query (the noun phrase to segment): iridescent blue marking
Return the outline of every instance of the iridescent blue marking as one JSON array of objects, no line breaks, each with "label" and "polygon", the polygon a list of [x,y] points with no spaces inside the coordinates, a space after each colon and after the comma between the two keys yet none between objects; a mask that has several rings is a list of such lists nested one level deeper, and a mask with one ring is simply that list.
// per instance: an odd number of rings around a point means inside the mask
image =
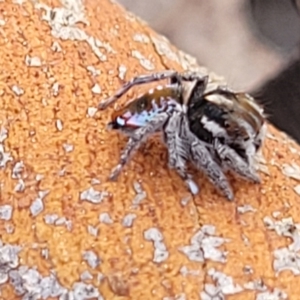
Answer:
[{"label": "iridescent blue marking", "polygon": [[126,112],[122,117],[118,117],[116,121],[121,126],[126,126],[143,127],[155,116],[163,112],[169,112],[173,111],[177,102],[172,99],[161,99],[160,104],[161,105],[157,105],[156,101],[152,99],[151,105],[152,103],[152,108],[150,111],[145,110],[140,113],[135,113],[133,114],[129,111]]}]

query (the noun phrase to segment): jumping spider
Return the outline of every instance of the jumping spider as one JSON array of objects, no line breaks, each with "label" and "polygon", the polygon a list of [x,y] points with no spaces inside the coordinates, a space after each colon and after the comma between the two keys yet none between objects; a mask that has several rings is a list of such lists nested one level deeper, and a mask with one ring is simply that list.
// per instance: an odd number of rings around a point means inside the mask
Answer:
[{"label": "jumping spider", "polygon": [[134,151],[152,134],[159,131],[163,133],[164,141],[168,149],[168,159],[169,167],[175,169],[188,186],[193,195],[198,193],[198,188],[192,177],[186,170],[186,164],[188,160],[205,173],[213,184],[221,191],[228,200],[233,200],[234,194],[224,172],[229,169],[244,178],[256,183],[261,182],[254,169],[254,155],[261,146],[264,137],[265,127],[265,120],[262,109],[258,105],[250,96],[244,93],[236,93],[224,87],[218,86],[213,87],[208,82],[208,77],[197,73],[179,73],[175,71],[165,71],[136,77],[125,83],[116,94],[99,104],[99,109],[104,109],[116,101],[134,86],[161,80],[169,80],[165,86],[158,86],[128,103],[125,107],[113,113],[109,127],[120,131],[129,136],[128,142],[120,157],[118,165],[111,171],[110,180],[116,179]]}]

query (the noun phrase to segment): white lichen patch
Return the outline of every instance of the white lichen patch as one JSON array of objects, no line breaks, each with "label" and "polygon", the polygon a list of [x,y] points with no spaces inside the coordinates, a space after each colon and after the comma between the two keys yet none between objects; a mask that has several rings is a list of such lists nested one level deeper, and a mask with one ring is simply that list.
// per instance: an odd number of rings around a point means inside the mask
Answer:
[{"label": "white lichen patch", "polygon": [[67,220],[67,218],[63,216],[64,217],[59,217],[55,222],[54,224],[57,226],[61,226],[66,224]]},{"label": "white lichen patch", "polygon": [[71,220],[66,220],[65,225],[68,231],[72,231],[73,228],[73,224]]},{"label": "white lichen patch", "polygon": [[10,205],[3,205],[1,206],[0,207],[0,220],[4,220],[6,221],[11,220],[13,211],[13,207]]},{"label": "white lichen patch", "polygon": [[211,277],[214,282],[214,284],[205,284],[204,289],[205,290],[200,293],[201,300],[214,300],[216,299],[225,300],[227,295],[232,295],[237,294],[243,291],[245,289],[239,285],[234,283],[233,278],[227,275],[212,268],[208,270],[207,275]]},{"label": "white lichen patch", "polygon": [[44,222],[49,225],[51,225],[55,224],[55,222],[59,217],[59,215],[55,214],[48,214],[44,216]]},{"label": "white lichen patch", "polygon": [[277,219],[281,214],[281,212],[279,211],[274,211],[273,213],[272,211],[272,216]]},{"label": "white lichen patch", "polygon": [[118,76],[121,80],[125,80],[125,75],[127,71],[127,70],[126,66],[121,64],[118,69]]},{"label": "white lichen patch", "polygon": [[44,222],[48,225],[62,226],[66,226],[66,227],[70,232],[72,228],[72,221],[67,219],[67,218],[63,216],[61,217],[60,218],[58,214],[48,214],[44,216]]},{"label": "white lichen patch", "polygon": [[41,19],[48,23],[51,28],[51,33],[55,38],[65,40],[77,41],[81,41],[85,42],[89,45],[91,49],[100,61],[107,61],[107,56],[99,48],[105,49],[108,53],[115,53],[115,50],[107,43],[88,35],[84,30],[76,26],[77,23],[89,24],[85,17],[85,11],[84,6],[79,0],[73,1],[67,1],[65,0],[61,2],[63,6],[61,7],[49,7],[48,5],[36,2],[34,7],[45,12]]},{"label": "white lichen patch", "polygon": [[105,278],[105,275],[99,272],[97,275],[97,281],[99,285]]},{"label": "white lichen patch", "polygon": [[101,203],[104,199],[106,197],[109,195],[108,192],[102,191],[97,191],[92,187],[90,187],[90,188],[80,193],[80,200],[85,201],[92,202],[90,203],[96,204]]},{"label": "white lichen patch", "polygon": [[4,149],[4,148],[3,144],[0,144],[0,168],[5,168],[7,163],[13,160],[13,159],[10,154],[9,152],[5,152]]},{"label": "white lichen patch", "polygon": [[14,233],[15,229],[15,227],[11,224],[5,224],[4,226],[7,233],[10,234]]},{"label": "white lichen patch", "polygon": [[42,199],[46,198],[44,197],[48,195],[50,191],[48,190],[40,190],[38,193],[38,197]]},{"label": "white lichen patch", "polygon": [[91,225],[88,225],[87,228],[87,230],[89,234],[96,237],[97,235],[98,237],[98,233],[99,229],[98,228]]},{"label": "white lichen patch", "polygon": [[266,134],[266,138],[270,139],[271,140],[278,141],[282,141],[280,139],[270,132],[267,132]]},{"label": "white lichen patch", "polygon": [[[200,67],[198,63],[196,58],[184,52],[179,50],[177,54],[179,62],[179,63],[183,68],[185,71],[200,72],[207,74],[208,74],[208,70],[203,67]],[[210,72],[211,77],[213,77],[215,81],[219,80],[222,81],[223,77],[217,76],[214,73]]]},{"label": "white lichen patch", "polygon": [[95,107],[88,107],[87,112],[87,116],[91,118],[93,118],[97,112],[99,110]]},{"label": "white lichen patch", "polygon": [[288,147],[291,153],[294,154],[300,154],[298,150],[295,148],[291,146]]},{"label": "white lichen patch", "polygon": [[180,247],[179,250],[187,256],[191,261],[204,262],[205,259],[209,259],[213,261],[225,263],[226,259],[227,253],[216,248],[229,241],[230,240],[215,236],[215,227],[212,225],[204,225],[191,239],[191,244],[186,246]]},{"label": "white lichen patch", "polygon": [[132,184],[135,186],[133,186],[136,193],[136,195],[133,200],[132,203],[134,208],[136,208],[147,196],[146,191],[144,191],[140,183],[136,181]]},{"label": "white lichen patch", "polygon": [[291,218],[283,218],[282,220],[278,221],[274,221],[269,217],[265,217],[263,221],[264,221],[265,226],[270,230],[274,230],[279,236],[283,236],[291,238],[293,241],[293,243],[289,245],[289,249],[295,251],[300,251],[300,231],[299,233],[300,228],[300,224],[294,224],[293,219]]},{"label": "white lichen patch", "polygon": [[117,53],[112,47],[109,43],[103,42],[98,39],[95,39],[95,43],[97,47],[102,48],[103,48],[109,53],[115,54]]},{"label": "white lichen patch", "polygon": [[161,36],[157,37],[151,36],[151,39],[157,53],[161,56],[165,56],[170,60],[177,62],[179,65],[180,63],[178,56],[175,52],[171,50],[169,41],[165,37]]},{"label": "white lichen patch", "polygon": [[52,43],[51,50],[54,52],[61,52],[62,50],[61,46],[60,45],[57,41],[55,41]]},{"label": "white lichen patch", "polygon": [[93,89],[91,89],[93,93],[98,95],[101,94],[102,90],[99,84],[96,83],[92,88]]},{"label": "white lichen patch", "polygon": [[82,32],[80,32],[81,34],[81,40],[86,40],[86,41],[89,45],[94,53],[98,58],[99,60],[103,62],[107,61],[107,56],[101,51],[100,51],[99,47],[101,47],[105,48],[105,44],[104,44],[98,40],[93,37],[84,36],[86,35]]},{"label": "white lichen patch", "polygon": [[[72,287],[72,291],[70,291],[68,295],[64,299],[72,299],[77,300],[75,299],[81,300],[82,299],[86,300],[93,299],[102,300],[104,299],[99,292],[97,288],[90,284],[86,284],[82,282],[76,282]],[[62,300],[64,300],[63,299],[59,299]]]},{"label": "white lichen patch", "polygon": [[265,159],[261,150],[259,150],[254,157],[254,159],[255,165],[254,163],[255,170],[257,170],[265,174],[270,176],[270,173],[269,168],[268,168],[266,159]]},{"label": "white lichen patch", "polygon": [[1,239],[0,241],[0,284],[2,284],[8,281],[9,275],[10,270],[16,268],[19,264],[18,251],[19,253],[20,249],[21,248],[13,246],[9,244],[3,245]]},{"label": "white lichen patch", "polygon": [[192,199],[192,197],[191,196],[187,196],[187,197],[182,198],[180,202],[182,206],[186,206]]},{"label": "white lichen patch", "polygon": [[288,237],[294,241],[287,247],[279,248],[274,251],[274,255],[273,268],[277,274],[281,272],[286,270],[290,270],[295,275],[300,275],[300,236],[299,231],[300,227],[299,224],[294,224],[294,223],[292,218],[286,218],[279,221],[273,221],[270,217],[265,217],[264,222],[267,228],[276,231],[277,235]]},{"label": "white lichen patch", "polygon": [[190,276],[200,276],[201,272],[200,270],[189,270],[186,266],[182,266],[180,270],[181,275],[185,276],[183,277]]},{"label": "white lichen patch", "polygon": [[241,236],[242,240],[245,245],[245,246],[249,246],[250,244],[249,238],[244,234],[242,232]]},{"label": "white lichen patch", "polygon": [[137,215],[133,213],[129,213],[125,215],[122,221],[122,226],[125,227],[132,227],[133,225],[134,220],[136,219]]},{"label": "white lichen patch", "polygon": [[99,222],[102,223],[109,225],[114,223],[113,222],[113,221],[110,216],[109,213],[105,212],[104,213],[100,213],[99,218]]},{"label": "white lichen patch", "polygon": [[272,292],[268,291],[260,293],[259,292],[256,296],[256,300],[283,300],[288,299],[288,295],[284,292],[278,289],[279,288],[274,288],[274,290]]},{"label": "white lichen patch", "polygon": [[294,187],[294,191],[300,196],[300,184]]},{"label": "white lichen patch", "polygon": [[23,179],[19,179],[14,189],[15,192],[22,193],[25,189],[26,186],[24,181]]},{"label": "white lichen patch", "polygon": [[39,182],[40,181],[43,179],[44,179],[44,175],[40,174],[38,174],[35,176],[35,180]]},{"label": "white lichen patch", "polygon": [[26,55],[25,58],[25,64],[30,67],[40,67],[42,64],[42,62],[40,58],[36,56],[30,57],[32,56]]},{"label": "white lichen patch", "polygon": [[80,278],[82,281],[86,281],[91,280],[93,279],[93,275],[87,270],[86,270],[80,274]]},{"label": "white lichen patch", "polygon": [[259,292],[267,291],[268,289],[268,288],[265,284],[262,279],[256,279],[258,280],[250,281],[244,284],[244,288],[248,290],[261,291]]},{"label": "white lichen patch", "polygon": [[8,132],[6,128],[2,127],[1,126],[0,133],[0,168],[5,168],[7,163],[10,161],[14,160],[13,159],[10,154],[9,152],[5,152],[3,143],[7,137],[8,136]]},{"label": "white lichen patch", "polygon": [[63,147],[66,153],[72,152],[74,150],[74,146],[73,145],[68,143],[65,143],[64,142]]},{"label": "white lichen patch", "polygon": [[146,70],[151,71],[155,69],[153,68],[155,68],[153,63],[142,55],[139,51],[135,50],[133,50],[131,54],[134,58],[138,59],[142,67],[144,67]]},{"label": "white lichen patch", "polygon": [[97,185],[101,184],[101,181],[100,180],[96,178],[92,178],[91,180],[91,184],[93,185]]},{"label": "white lichen patch", "polygon": [[62,177],[65,176],[66,172],[66,170],[67,169],[63,168],[62,169],[58,171],[58,176]]},{"label": "white lichen patch", "polygon": [[273,267],[277,274],[283,271],[287,270],[291,271],[294,275],[299,275],[300,273],[300,254],[287,248],[281,248],[274,251],[274,256]]},{"label": "white lichen patch", "polygon": [[11,88],[11,89],[16,96],[20,96],[24,94],[24,89],[23,89],[17,85],[13,85]]},{"label": "white lichen patch", "polygon": [[141,33],[136,33],[133,35],[133,39],[136,43],[137,42],[145,44],[148,44],[150,41],[149,37],[145,34]]},{"label": "white lichen patch", "polygon": [[282,173],[286,176],[300,181],[300,168],[297,164],[293,162],[294,163],[288,164],[283,164],[282,167]]},{"label": "white lichen patch", "polygon": [[52,88],[51,88],[53,96],[56,97],[60,94],[59,93],[60,86],[58,82],[55,82],[52,86]]},{"label": "white lichen patch", "polygon": [[92,269],[94,269],[98,267],[100,265],[101,261],[101,260],[94,251],[88,250],[90,251],[85,251],[83,254],[83,258]]},{"label": "white lichen patch", "polygon": [[41,257],[47,260],[49,257],[49,249],[48,248],[44,248],[42,249],[41,250]]},{"label": "white lichen patch", "polygon": [[136,181],[133,182],[133,187],[136,193],[136,194],[140,194],[143,193],[143,189],[140,183]]},{"label": "white lichen patch", "polygon": [[95,77],[100,75],[101,73],[101,71],[97,69],[93,66],[88,66],[86,67],[87,71],[88,71],[92,74],[91,75]]},{"label": "white lichen patch", "polygon": [[[8,282],[13,287],[14,291],[17,296],[22,296],[22,299],[46,299],[53,298],[61,300],[70,299],[93,299],[104,300],[97,288],[90,284],[86,284],[82,282],[77,282],[73,285],[71,291],[61,285],[56,277],[55,272],[50,271],[49,276],[42,276],[36,268],[31,268],[27,266],[19,266],[19,259],[18,254],[21,249],[20,247],[11,245],[9,244],[3,245],[0,239],[0,285]],[[49,257],[48,249],[43,249],[44,251],[43,257]]]},{"label": "white lichen patch", "polygon": [[24,4],[26,1],[27,0],[13,0],[12,3],[20,5]]},{"label": "white lichen patch", "polygon": [[241,206],[238,206],[237,208],[237,212],[241,214],[243,214],[249,212],[256,212],[256,208],[255,210],[250,204],[245,204]]},{"label": "white lichen patch", "polygon": [[16,163],[15,164],[13,168],[11,177],[14,179],[18,179],[21,178],[21,174],[24,169],[24,162],[22,161],[20,161]]},{"label": "white lichen patch", "polygon": [[32,203],[30,207],[30,211],[33,216],[36,216],[41,213],[44,209],[44,205],[43,201],[44,197],[50,192],[47,190],[43,191],[39,191],[38,193],[38,196]]},{"label": "white lichen patch", "polygon": [[33,296],[35,300],[40,298],[45,299],[52,297],[58,297],[62,295],[68,291],[60,285],[56,277],[52,272],[48,277],[43,277],[36,269],[25,266],[22,266],[17,269],[9,272],[9,280],[15,291],[16,295],[21,295],[24,297],[21,299],[32,299]]},{"label": "white lichen patch", "polygon": [[0,143],[2,143],[7,139],[8,135],[8,131],[5,127],[1,127],[0,132]]},{"label": "white lichen patch", "polygon": [[152,241],[154,247],[153,262],[158,263],[160,263],[164,261],[169,257],[169,253],[164,243],[163,242],[163,236],[161,232],[160,232],[158,228],[152,227],[154,228],[149,228],[148,230],[144,231],[144,238],[148,241]]},{"label": "white lichen patch", "polygon": [[243,273],[246,274],[253,274],[253,268],[251,266],[247,265],[246,264],[243,268]]},{"label": "white lichen patch", "polygon": [[55,124],[58,131],[62,131],[63,129],[63,124],[62,120],[58,119],[55,121]]},{"label": "white lichen patch", "polygon": [[30,211],[33,216],[36,216],[41,213],[44,209],[44,204],[42,199],[38,198],[36,198],[32,203],[30,207]]}]

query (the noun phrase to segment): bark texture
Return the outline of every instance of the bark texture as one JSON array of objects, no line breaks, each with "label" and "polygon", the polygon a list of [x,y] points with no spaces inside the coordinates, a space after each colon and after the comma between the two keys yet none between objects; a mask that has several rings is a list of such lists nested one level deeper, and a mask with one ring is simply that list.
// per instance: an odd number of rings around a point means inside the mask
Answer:
[{"label": "bark texture", "polygon": [[[159,299],[215,299],[212,294],[231,299],[296,299],[299,294],[297,255],[299,248],[299,233],[296,224],[300,222],[299,205],[300,147],[285,135],[270,126],[260,162],[262,185],[254,185],[232,177],[232,183],[236,198],[233,203],[227,202],[201,174],[197,175],[201,188],[201,194],[193,199],[176,173],[167,169],[166,150],[159,139],[153,138],[136,154],[116,183],[106,181],[127,139],[115,133],[106,131],[106,125],[114,108],[97,112],[95,108],[100,100],[113,93],[123,82],[138,74],[167,69],[199,69],[194,59],[178,50],[144,23],[111,1],[0,1],[0,96],[0,167],[1,194],[0,203],[0,299],[39,299]],[[125,97],[124,102],[146,87],[140,87]],[[222,77],[209,73],[213,81],[223,82]],[[261,298],[268,295],[279,294],[278,298]]]}]

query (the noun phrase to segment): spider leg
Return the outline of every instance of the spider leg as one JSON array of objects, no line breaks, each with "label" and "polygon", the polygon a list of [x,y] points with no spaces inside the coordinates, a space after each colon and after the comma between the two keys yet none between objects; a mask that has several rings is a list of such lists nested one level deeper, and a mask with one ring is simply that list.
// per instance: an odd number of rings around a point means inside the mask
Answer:
[{"label": "spider leg", "polygon": [[207,82],[208,80],[208,75],[206,75],[196,72],[186,72],[179,74],[179,75],[182,80],[189,81],[195,81]]},{"label": "spider leg", "polygon": [[228,88],[228,87],[224,85],[224,86],[219,85],[219,86],[216,87],[209,91],[204,94],[204,96],[208,96],[214,94],[222,94],[226,96],[226,95],[232,97],[234,94],[234,92]]},{"label": "spider leg", "polygon": [[226,177],[221,168],[211,155],[205,145],[201,143],[202,142],[195,137],[191,141],[191,146],[190,150],[191,154],[190,160],[195,164],[197,168],[203,171],[208,177],[211,182],[225,195],[227,199],[231,201],[234,197],[233,192],[229,183]]},{"label": "spider leg", "polygon": [[144,141],[148,138],[148,136],[161,129],[169,117],[168,113],[161,113],[154,117],[143,127],[138,128],[134,132],[130,134],[130,137],[125,147],[120,156],[119,161],[115,168],[113,168],[109,177],[110,180],[116,180],[125,165],[126,165],[134,151],[139,148]]},{"label": "spider leg", "polygon": [[237,154],[236,151],[227,145],[221,144],[220,141],[216,140],[214,145],[217,152],[223,164],[235,172],[240,176],[248,180],[256,183],[260,183],[260,179],[257,173],[250,166],[246,161],[242,159],[242,157]]},{"label": "spider leg", "polygon": [[102,110],[106,108],[115,102],[122,96],[130,89],[135,86],[138,85],[149,83],[166,79],[171,78],[171,81],[176,82],[180,81],[180,74],[176,71],[169,70],[167,71],[163,71],[155,73],[148,75],[143,75],[132,78],[132,79],[124,84],[114,95],[99,103],[98,107],[101,111]]},{"label": "spider leg", "polygon": [[189,155],[188,150],[189,149],[188,144],[188,140],[183,137],[185,136],[179,133],[183,129],[182,124],[183,119],[181,115],[174,113],[170,118],[164,129],[164,139],[168,149],[168,159],[169,167],[175,169],[179,175],[185,182],[189,189],[191,193],[195,195],[200,191],[197,185],[194,181],[191,174],[187,173],[186,168],[186,163],[188,159]]}]

